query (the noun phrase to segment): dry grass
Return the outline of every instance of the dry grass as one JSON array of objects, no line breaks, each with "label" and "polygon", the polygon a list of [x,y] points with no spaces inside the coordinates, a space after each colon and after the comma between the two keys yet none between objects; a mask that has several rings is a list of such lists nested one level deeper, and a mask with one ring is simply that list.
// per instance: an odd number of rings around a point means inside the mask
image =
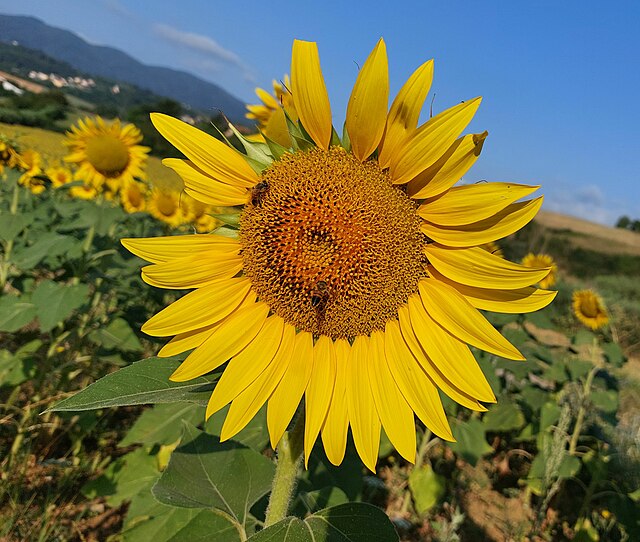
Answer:
[{"label": "dry grass", "polygon": [[598,224],[582,219],[548,211],[540,211],[536,217],[535,221],[546,229],[559,231],[568,230],[576,234],[571,240],[573,245],[590,250],[610,254],[623,254],[640,255],[640,234],[630,231]]}]

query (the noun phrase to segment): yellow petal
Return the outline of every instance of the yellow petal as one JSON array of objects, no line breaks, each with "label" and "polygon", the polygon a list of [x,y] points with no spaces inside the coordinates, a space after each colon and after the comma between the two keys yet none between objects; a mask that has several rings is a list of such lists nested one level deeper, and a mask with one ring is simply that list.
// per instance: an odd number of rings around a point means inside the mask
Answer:
[{"label": "yellow petal", "polygon": [[453,436],[436,387],[430,378],[422,369],[412,354],[403,338],[397,321],[389,321],[386,326],[384,337],[385,341],[384,345],[387,364],[397,386],[413,410],[420,419],[433,433],[447,441],[455,441]]},{"label": "yellow petal", "polygon": [[272,114],[268,122],[263,131],[264,134],[270,139],[288,149],[291,148],[292,144],[291,137],[288,130],[285,111],[282,107],[278,107]]},{"label": "yellow petal", "polygon": [[381,38],[367,59],[359,73],[348,103],[346,115],[346,128],[350,139],[352,152],[359,160],[364,161],[370,156],[377,147],[382,137],[385,127],[387,112],[389,92],[388,63],[385,43]]},{"label": "yellow petal", "polygon": [[466,247],[477,246],[506,237],[519,230],[532,220],[539,210],[543,201],[543,196],[531,200],[511,204],[502,211],[487,219],[463,226],[453,227],[438,226],[425,221],[421,226],[421,231],[436,242],[451,247]]},{"label": "yellow petal", "polygon": [[414,295],[409,298],[408,303],[410,319],[415,335],[424,351],[446,378],[458,388],[470,396],[484,402],[495,402],[495,395],[467,345],[461,342],[441,328],[426,312],[418,295]]},{"label": "yellow petal", "polygon": [[[158,357],[170,357],[198,347],[208,339],[215,329],[221,325],[223,321],[220,321],[213,324],[191,331],[179,334],[174,337],[167,343],[163,347],[158,353]],[[254,305],[257,297],[253,291],[251,291],[242,301],[236,310],[238,310]]]},{"label": "yellow petal", "polygon": [[346,449],[348,426],[348,409],[346,395],[346,380],[351,346],[346,339],[339,339],[334,344],[336,355],[336,367],[337,367],[334,390],[322,430],[322,440],[327,457],[333,465],[341,465]]},{"label": "yellow petal", "polygon": [[252,342],[231,359],[222,376],[216,385],[208,404],[205,417],[209,417],[229,403],[253,382],[269,365],[278,351],[283,338],[284,328],[284,320],[276,315],[272,315],[266,321]]},{"label": "yellow petal", "polygon": [[442,226],[461,226],[487,219],[501,211],[509,205],[520,199],[529,195],[540,187],[507,183],[493,182],[461,186],[452,188],[440,197],[427,201],[418,208],[418,215],[430,222]]},{"label": "yellow petal", "polygon": [[348,364],[346,390],[349,418],[351,425],[355,447],[365,466],[375,473],[379,447],[381,423],[377,413],[367,373],[370,369],[369,364],[369,338],[365,336],[356,336],[351,349],[351,354]]},{"label": "yellow petal", "polygon": [[439,159],[407,184],[407,194],[414,199],[424,199],[434,197],[448,190],[465,175],[479,157],[488,132],[486,131],[480,134],[469,134],[457,139]]},{"label": "yellow petal", "polygon": [[417,69],[405,83],[396,97],[389,111],[387,118],[385,132],[379,148],[378,162],[381,168],[388,168],[393,157],[396,162],[395,156],[397,149],[402,145],[417,126],[423,104],[430,89],[433,77],[433,60],[429,60]]},{"label": "yellow petal", "polygon": [[184,352],[200,346],[213,332],[222,323],[217,321],[217,323],[191,331],[183,333],[177,335],[164,345],[157,355],[159,357],[170,357]]},{"label": "yellow petal", "polygon": [[397,152],[398,160],[390,166],[391,177],[394,184],[403,184],[410,181],[442,157],[472,119],[480,104],[482,98],[478,97],[453,107],[434,117],[415,131],[411,138],[407,140]]},{"label": "yellow petal", "polygon": [[403,338],[409,350],[421,368],[437,386],[447,395],[459,404],[474,411],[485,411],[487,410],[478,400],[474,395],[470,395],[458,388],[456,382],[449,381],[444,375],[436,363],[429,357],[420,344],[415,334],[410,318],[408,306],[405,305],[399,309],[398,313],[400,330]]},{"label": "yellow petal", "polygon": [[243,260],[239,255],[221,254],[217,252],[201,252],[195,255],[158,264],[149,265],[142,268],[142,278],[146,283],[156,287],[170,289],[189,289],[203,287],[218,279],[234,277],[243,268]]},{"label": "yellow petal", "polygon": [[457,249],[453,248],[445,248],[434,244],[430,244],[425,247],[425,252],[431,264],[443,275],[456,282],[470,286],[493,289],[515,289],[529,286],[538,282],[547,276],[551,268],[536,268],[526,267],[495,255],[479,247]]},{"label": "yellow petal", "polygon": [[240,187],[250,187],[256,184],[258,180],[258,176],[239,152],[212,136],[178,119],[159,113],[151,113],[151,121],[160,134],[179,150],[199,168],[216,179],[228,185]]},{"label": "yellow petal", "polygon": [[152,263],[161,263],[193,255],[198,252],[210,251],[222,254],[237,254],[241,247],[240,243],[236,240],[228,237],[211,234],[197,234],[146,238],[129,238],[121,239],[122,245],[135,255]]},{"label": "yellow petal", "polygon": [[232,437],[244,428],[270,397],[288,369],[292,358],[295,335],[295,329],[291,326],[287,326],[288,330],[284,335],[277,354],[265,370],[240,394],[232,402],[221,431],[220,440],[224,441]]},{"label": "yellow petal", "polygon": [[329,337],[321,335],[316,342],[313,353],[313,366],[312,371],[305,394],[305,407],[306,411],[304,445],[305,468],[308,464],[308,459],[317,437],[326,417],[334,388],[336,373],[336,354],[333,342]]},{"label": "yellow petal", "polygon": [[499,290],[473,287],[457,283],[440,274],[437,270],[430,268],[429,273],[436,279],[446,283],[454,288],[467,299],[471,305],[478,309],[502,313],[519,314],[534,312],[543,308],[550,304],[557,295],[557,291],[550,291],[529,287],[507,290]]},{"label": "yellow petal", "polygon": [[162,164],[172,169],[181,177],[184,182],[186,192],[197,200],[207,204],[218,206],[227,206],[242,205],[246,203],[248,198],[248,192],[247,188],[230,185],[207,174],[192,163],[188,161],[174,158],[166,158],[162,160]]},{"label": "yellow petal", "polygon": [[216,323],[226,317],[234,311],[249,292],[251,285],[250,281],[244,277],[234,279],[219,279],[204,287],[191,292],[167,307],[147,321],[141,328],[143,332],[153,336],[163,336],[174,335],[190,331]]},{"label": "yellow petal", "polygon": [[370,339],[370,368],[368,372],[370,385],[376,408],[383,427],[392,444],[407,461],[414,463],[416,454],[416,435],[413,411],[398,388],[388,366],[386,359],[384,340],[384,333],[375,330]]},{"label": "yellow petal", "polygon": [[267,411],[267,423],[272,448],[275,449],[283,434],[289,424],[299,405],[310,378],[313,365],[313,337],[311,333],[302,331],[296,335],[290,363],[283,377],[269,399]]},{"label": "yellow petal", "polygon": [[253,340],[266,320],[269,309],[268,305],[262,301],[251,306],[237,311],[227,318],[201,346],[192,352],[171,376],[170,380],[177,382],[186,381],[207,373],[215,369],[237,354]]},{"label": "yellow petal", "polygon": [[522,354],[501,335],[486,319],[483,315],[452,287],[434,279],[425,279],[419,282],[420,297],[427,312],[441,327],[460,340],[468,343],[488,352],[513,360],[524,360]]},{"label": "yellow petal", "polygon": [[296,111],[306,131],[319,148],[327,149],[332,135],[332,121],[330,105],[328,95],[321,70],[317,43],[295,40],[292,53],[291,78],[292,94]]}]

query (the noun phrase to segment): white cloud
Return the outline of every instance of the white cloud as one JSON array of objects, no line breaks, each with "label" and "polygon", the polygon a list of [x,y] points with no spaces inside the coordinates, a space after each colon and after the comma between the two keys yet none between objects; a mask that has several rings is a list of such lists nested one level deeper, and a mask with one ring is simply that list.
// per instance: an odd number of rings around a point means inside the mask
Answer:
[{"label": "white cloud", "polygon": [[210,37],[194,33],[180,31],[168,25],[157,23],[153,25],[154,33],[166,41],[197,53],[205,58],[196,63],[192,61],[191,64],[198,64],[206,71],[219,71],[223,64],[233,66],[242,71],[244,79],[253,80],[254,78],[251,71],[237,54],[223,47]]},{"label": "white cloud", "polygon": [[622,213],[620,202],[609,201],[598,185],[593,184],[589,184],[576,189],[565,185],[558,189],[548,194],[544,204],[545,208],[549,210],[582,218],[590,221],[608,225],[612,225]]},{"label": "white cloud", "polygon": [[110,11],[126,19],[136,19],[135,15],[127,8],[120,3],[119,0],[103,0],[102,2],[105,7]]}]

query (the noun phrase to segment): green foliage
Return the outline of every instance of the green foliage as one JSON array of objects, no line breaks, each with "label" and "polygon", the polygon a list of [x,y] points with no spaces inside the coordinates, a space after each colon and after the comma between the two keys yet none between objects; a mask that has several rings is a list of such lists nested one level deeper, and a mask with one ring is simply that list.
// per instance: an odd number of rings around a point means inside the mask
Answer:
[{"label": "green foliage", "polygon": [[415,504],[415,508],[418,514],[425,514],[435,506],[444,497],[446,490],[446,482],[444,477],[435,473],[429,464],[419,469],[414,469],[409,476],[409,486]]}]

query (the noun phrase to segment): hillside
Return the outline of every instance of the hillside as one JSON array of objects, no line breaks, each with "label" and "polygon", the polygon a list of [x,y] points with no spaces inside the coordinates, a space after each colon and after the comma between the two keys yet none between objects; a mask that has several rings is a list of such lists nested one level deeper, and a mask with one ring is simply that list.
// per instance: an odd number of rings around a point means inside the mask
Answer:
[{"label": "hillside", "polygon": [[185,72],[163,67],[145,65],[119,50],[109,47],[90,44],[72,32],[50,26],[35,17],[0,15],[0,41],[7,43],[15,41],[27,48],[45,52],[53,58],[67,63],[75,69],[107,78],[123,81],[160,95],[168,97],[210,114],[215,110],[220,109],[233,121],[246,124],[244,103],[216,85]]}]

